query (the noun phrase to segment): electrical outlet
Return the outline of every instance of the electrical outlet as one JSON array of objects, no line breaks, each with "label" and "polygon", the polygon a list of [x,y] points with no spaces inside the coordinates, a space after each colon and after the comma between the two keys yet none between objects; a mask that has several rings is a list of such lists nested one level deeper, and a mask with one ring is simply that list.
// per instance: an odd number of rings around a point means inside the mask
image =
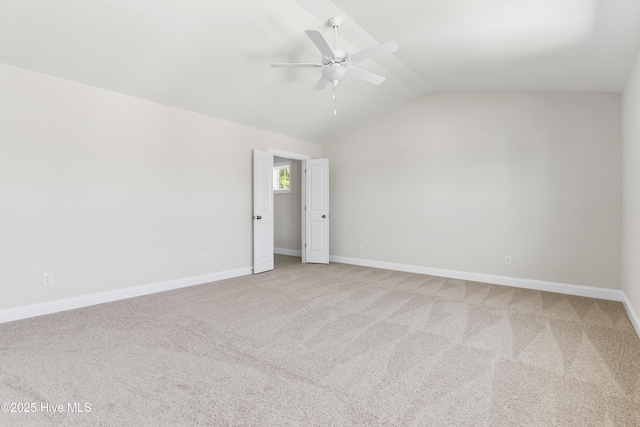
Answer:
[{"label": "electrical outlet", "polygon": [[512,260],[511,256],[505,256],[505,264],[508,265],[512,265]]},{"label": "electrical outlet", "polygon": [[202,256],[202,261],[203,263],[207,263],[209,260],[208,254],[207,253],[203,253]]},{"label": "electrical outlet", "polygon": [[363,251],[364,251],[364,243],[360,243],[359,246],[360,246],[360,250]]},{"label": "electrical outlet", "polygon": [[47,273],[43,273],[42,280],[42,285],[45,286],[52,285],[53,283],[53,272],[45,272]]}]

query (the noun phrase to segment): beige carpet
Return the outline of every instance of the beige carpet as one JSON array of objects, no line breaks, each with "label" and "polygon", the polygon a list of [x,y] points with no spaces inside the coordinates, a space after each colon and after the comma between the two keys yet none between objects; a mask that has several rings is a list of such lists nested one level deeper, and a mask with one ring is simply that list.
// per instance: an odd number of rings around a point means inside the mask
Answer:
[{"label": "beige carpet", "polygon": [[[0,402],[36,403],[37,413],[0,413],[0,425],[157,426],[180,425],[295,425],[544,426],[640,426],[640,343],[620,303],[340,264],[326,266],[294,264],[271,272],[0,325]],[[90,412],[69,413],[67,403],[90,404]],[[42,405],[64,405],[62,414],[42,411]]]},{"label": "beige carpet", "polygon": [[278,254],[274,254],[274,265],[276,269],[283,266],[287,266],[295,264],[300,264],[301,262],[301,257],[297,257]]}]

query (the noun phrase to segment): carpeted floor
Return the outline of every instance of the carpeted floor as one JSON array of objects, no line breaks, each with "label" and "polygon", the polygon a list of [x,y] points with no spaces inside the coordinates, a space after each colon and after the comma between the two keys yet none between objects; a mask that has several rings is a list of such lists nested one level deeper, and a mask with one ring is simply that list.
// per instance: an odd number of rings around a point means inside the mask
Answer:
[{"label": "carpeted floor", "polygon": [[155,426],[186,425],[306,425],[534,426],[640,426],[640,342],[620,303],[340,264],[321,265],[293,264],[265,273],[0,325],[0,402],[35,404],[36,413],[0,413],[0,425]]}]

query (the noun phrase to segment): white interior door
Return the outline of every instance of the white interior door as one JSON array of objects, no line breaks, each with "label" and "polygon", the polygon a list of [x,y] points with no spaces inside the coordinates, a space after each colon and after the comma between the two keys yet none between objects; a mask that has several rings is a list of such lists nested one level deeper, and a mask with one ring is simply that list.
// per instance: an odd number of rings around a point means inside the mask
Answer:
[{"label": "white interior door", "polygon": [[312,159],[306,161],[304,166],[306,174],[305,197],[305,235],[304,262],[329,264],[329,163],[328,159]]},{"label": "white interior door", "polygon": [[253,270],[255,274],[275,269],[274,268],[274,244],[273,171],[273,155],[265,151],[257,150],[253,150],[253,223],[254,251]]}]

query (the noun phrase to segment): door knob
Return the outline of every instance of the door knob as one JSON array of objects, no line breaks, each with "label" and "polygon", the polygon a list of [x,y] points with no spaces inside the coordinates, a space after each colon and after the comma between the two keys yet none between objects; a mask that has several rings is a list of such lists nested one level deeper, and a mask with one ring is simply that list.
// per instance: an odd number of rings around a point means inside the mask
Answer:
[{"label": "door knob", "polygon": [[261,216],[257,216],[256,219],[259,220],[263,218]]},{"label": "door knob", "polygon": [[323,213],[322,218],[326,218],[326,214],[325,216]]}]

